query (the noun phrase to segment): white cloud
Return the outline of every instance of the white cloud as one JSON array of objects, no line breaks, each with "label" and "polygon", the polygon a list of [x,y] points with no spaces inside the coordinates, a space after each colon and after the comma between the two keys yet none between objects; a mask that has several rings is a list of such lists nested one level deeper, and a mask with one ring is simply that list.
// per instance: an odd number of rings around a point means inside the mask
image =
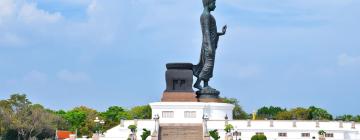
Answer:
[{"label": "white cloud", "polygon": [[10,17],[14,14],[15,8],[15,3],[11,0],[1,0],[0,3],[0,25],[9,17]]},{"label": "white cloud", "polygon": [[24,3],[21,7],[18,14],[18,18],[22,21],[26,23],[54,23],[58,21],[63,18],[59,12],[54,13],[50,13],[44,10],[40,9],[38,9],[36,3]]},{"label": "white cloud", "polygon": [[91,79],[86,73],[80,72],[72,72],[68,70],[62,70],[57,73],[57,75],[58,79],[71,83],[80,83],[87,82],[91,81]]},{"label": "white cloud", "polygon": [[48,76],[45,74],[36,70],[34,70],[30,72],[25,75],[23,79],[24,82],[27,83],[33,84],[34,83],[46,83],[48,79]]},{"label": "white cloud", "polygon": [[345,53],[338,56],[337,64],[340,66],[349,66],[360,65],[360,56],[349,56],[349,55]]}]

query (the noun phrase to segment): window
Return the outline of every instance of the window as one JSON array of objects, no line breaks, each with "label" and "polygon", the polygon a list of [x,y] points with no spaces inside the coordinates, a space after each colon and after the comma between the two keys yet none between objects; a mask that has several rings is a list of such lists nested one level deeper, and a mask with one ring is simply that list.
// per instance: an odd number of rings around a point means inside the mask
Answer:
[{"label": "window", "polygon": [[241,132],[235,131],[234,133],[233,131],[233,136],[241,136]]},{"label": "window", "polygon": [[301,137],[310,137],[310,133],[301,133]]},{"label": "window", "polygon": [[196,118],[196,111],[185,111],[184,114],[184,118]]},{"label": "window", "polygon": [[278,136],[281,137],[287,137],[287,133],[278,133]]},{"label": "window", "polygon": [[332,133],[327,133],[326,132],[325,137],[330,137],[330,138],[334,137],[334,134]]},{"label": "window", "polygon": [[256,132],[256,135],[264,135],[264,132]]},{"label": "window", "polygon": [[163,111],[162,114],[162,118],[174,118],[174,112],[172,111]]}]

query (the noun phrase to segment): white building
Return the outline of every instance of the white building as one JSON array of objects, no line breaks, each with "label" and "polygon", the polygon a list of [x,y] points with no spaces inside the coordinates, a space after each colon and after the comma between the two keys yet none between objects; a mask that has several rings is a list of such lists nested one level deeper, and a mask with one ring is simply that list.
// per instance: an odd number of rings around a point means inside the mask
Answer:
[{"label": "white building", "polygon": [[[223,103],[217,98],[211,97],[205,98],[197,97],[192,88],[193,79],[192,64],[182,63],[171,63],[167,65],[167,70],[165,74],[166,80],[166,89],[160,102],[150,103],[152,110],[152,120],[131,120],[121,121],[121,124],[107,131],[101,139],[108,140],[127,140],[131,133],[127,126],[132,125],[137,125],[137,130],[136,135],[139,140],[144,128],[151,131],[152,136],[147,138],[147,140],[199,140],[203,139],[209,140],[208,133],[209,130],[218,130],[220,138],[220,140],[231,139],[229,135],[233,134],[233,139],[249,140],[256,134],[264,134],[268,140],[306,140],[319,139],[318,131],[323,130],[326,132],[326,140],[360,140],[360,124],[352,122],[322,121],[301,121],[289,120],[285,121],[271,120],[232,120],[234,105]],[[233,125],[235,129],[231,133],[225,134],[225,124],[229,124]]]},{"label": "white building", "polygon": [[[196,136],[189,136],[193,135],[201,136],[201,140],[205,134],[206,136],[206,130],[212,130],[217,129],[221,140],[225,140],[225,133],[224,128],[226,123],[230,124],[234,126],[234,130],[232,131],[233,139],[250,140],[253,135],[258,134],[265,134],[268,140],[304,140],[319,139],[318,131],[323,130],[326,132],[326,140],[360,140],[360,124],[353,122],[331,121],[321,121],[279,120],[231,120],[233,106],[228,104],[220,103],[183,102],[158,102],[150,104],[153,110],[153,117],[159,116],[158,123],[156,123],[156,119],[148,120],[130,120],[122,121],[121,124],[107,131],[101,139],[112,140],[127,140],[131,133],[127,126],[132,125],[137,125],[138,129],[136,134],[138,139],[141,139],[142,129],[144,128],[151,131],[152,135],[156,135],[160,136],[152,139],[171,140],[184,139],[188,140]],[[206,122],[203,118],[204,113],[209,116],[209,120]],[[177,129],[164,131],[162,130],[159,133],[158,129],[169,129],[175,128]],[[180,138],[185,135],[189,135],[188,138]],[[238,135],[235,135],[234,131],[238,132]],[[156,129],[158,133],[154,133],[155,128]],[[229,116],[226,121],[225,116]],[[149,136],[147,140],[152,140]],[[200,129],[197,132],[196,129]]]}]

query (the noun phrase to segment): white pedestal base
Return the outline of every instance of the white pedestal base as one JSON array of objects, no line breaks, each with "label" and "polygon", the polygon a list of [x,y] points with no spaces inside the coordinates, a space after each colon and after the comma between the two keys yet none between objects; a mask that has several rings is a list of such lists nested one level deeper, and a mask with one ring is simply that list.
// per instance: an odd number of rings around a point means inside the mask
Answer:
[{"label": "white pedestal base", "polygon": [[225,103],[215,103],[195,102],[153,102],[155,103],[150,103],[150,105],[152,109],[152,116],[154,117],[155,114],[158,114],[160,118],[160,123],[202,123],[203,119],[202,118],[204,114],[208,114],[209,120],[224,120],[226,115],[227,115],[229,120],[233,120],[232,116],[233,116],[232,112],[234,107],[234,105]]}]

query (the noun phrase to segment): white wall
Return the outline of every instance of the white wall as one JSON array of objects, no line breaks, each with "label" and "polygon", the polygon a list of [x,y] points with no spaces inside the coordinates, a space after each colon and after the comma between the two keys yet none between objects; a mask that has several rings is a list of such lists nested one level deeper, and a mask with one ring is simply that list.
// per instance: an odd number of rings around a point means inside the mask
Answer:
[{"label": "white wall", "polygon": [[[257,132],[263,132],[267,136],[268,140],[312,140],[313,135],[318,140],[318,131],[323,130],[329,133],[333,133],[335,137],[331,138],[327,138],[327,140],[360,140],[360,130],[359,128],[360,124],[356,124],[356,129],[351,129],[351,122],[343,122],[343,128],[339,128],[339,122],[331,121],[319,121],[320,126],[318,129],[316,126],[316,121],[296,121],[296,127],[293,127],[293,120],[285,121],[280,121],[274,120],[273,123],[274,127],[270,127],[270,120],[250,121],[252,126],[248,127],[248,120],[234,120],[232,121],[228,121],[228,123],[233,125],[237,130],[241,132],[240,138],[243,140],[249,140]],[[124,127],[117,126],[110,130],[105,133],[106,137],[100,139],[107,140],[126,140],[131,131],[126,128],[136,122],[132,120],[128,120],[124,122]],[[223,130],[225,125],[225,120],[209,120],[208,123],[208,130],[218,129],[222,140],[224,139],[225,135],[225,131]],[[142,133],[142,128],[145,128],[153,132],[155,127],[155,123],[154,120],[138,120],[137,127],[138,125],[138,130],[137,134],[138,138],[142,138],[140,136]],[[310,137],[306,138],[301,137],[301,133],[310,133]],[[280,132],[287,133],[287,137],[279,137],[278,134]],[[150,137],[147,139],[150,140]]]},{"label": "white wall", "polygon": [[[250,140],[252,136],[259,132],[263,132],[267,136],[268,140],[278,140],[285,139],[289,140],[292,139],[296,140],[300,140],[312,139],[312,137],[316,137],[317,140],[319,136],[318,133],[319,130],[323,130],[329,133],[333,133],[335,137],[331,138],[327,138],[327,140],[342,140],[347,139],[358,140],[360,135],[360,128],[352,129],[351,126],[351,122],[343,122],[343,128],[339,127],[340,122],[330,121],[319,121],[319,127],[316,127],[316,121],[296,121],[296,127],[293,126],[294,121],[290,120],[286,121],[281,121],[273,120],[273,127],[270,126],[271,120],[264,120],[250,121],[251,126],[248,128],[248,120],[243,120],[239,121],[235,120],[233,121],[229,121],[228,123],[233,125],[235,129],[242,133],[240,137],[243,140]],[[224,129],[225,125],[225,121],[208,121],[208,130],[218,129],[220,134],[222,140],[225,135]],[[301,137],[301,133],[310,133],[310,137],[308,138]],[[277,133],[287,133],[287,137],[279,137]]]}]

